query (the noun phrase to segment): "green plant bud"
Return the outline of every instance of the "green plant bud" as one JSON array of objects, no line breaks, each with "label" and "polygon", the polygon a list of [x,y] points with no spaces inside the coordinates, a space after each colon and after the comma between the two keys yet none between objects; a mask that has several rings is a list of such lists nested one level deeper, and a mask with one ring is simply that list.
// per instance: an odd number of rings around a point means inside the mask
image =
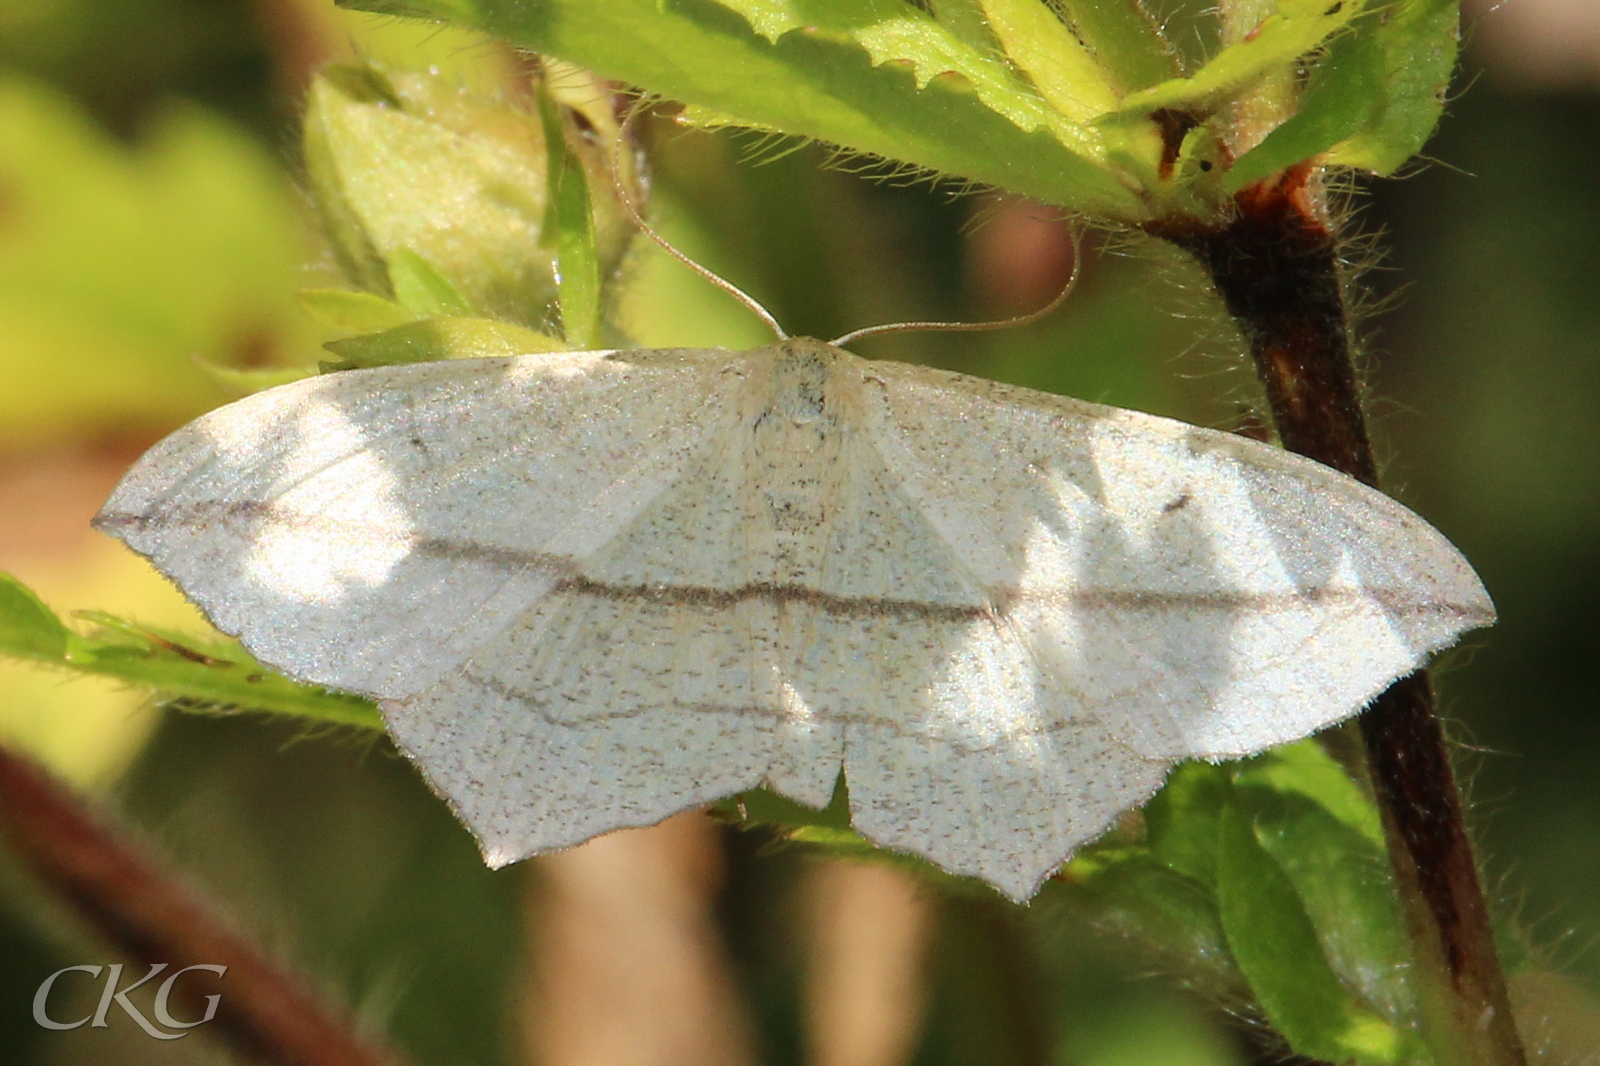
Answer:
[{"label": "green plant bud", "polygon": [[[551,318],[557,288],[554,252],[541,233],[547,210],[547,153],[540,115],[502,101],[466,92],[433,74],[386,72],[371,66],[336,66],[324,72],[312,85],[304,135],[306,164],[313,196],[342,269],[353,284],[423,315],[481,315],[537,327]],[[625,249],[630,229],[615,206],[603,144],[585,143],[573,147],[591,189],[601,273],[609,278]]]}]

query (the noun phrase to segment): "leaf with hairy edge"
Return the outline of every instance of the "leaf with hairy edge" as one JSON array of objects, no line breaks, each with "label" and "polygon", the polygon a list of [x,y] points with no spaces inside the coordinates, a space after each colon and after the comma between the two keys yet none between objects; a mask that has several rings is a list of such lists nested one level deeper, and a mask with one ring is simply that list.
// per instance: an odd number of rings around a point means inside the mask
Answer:
[{"label": "leaf with hairy edge", "polygon": [[1277,13],[1266,18],[1243,39],[1222,49],[1191,76],[1167,81],[1131,95],[1123,101],[1121,114],[1140,114],[1164,108],[1206,114],[1229,97],[1271,72],[1313,51],[1362,12],[1365,0],[1346,0],[1342,3],[1325,0],[1283,0]]},{"label": "leaf with hairy edge", "polygon": [[[741,13],[711,0],[683,0],[666,6],[654,0],[403,0],[361,0],[356,6],[393,13],[453,19],[673,99],[699,106],[731,122],[817,139],[924,169],[990,184],[1069,208],[1134,223],[1150,217],[1148,205],[1099,160],[1099,131],[1076,129],[997,60],[983,55],[923,13],[903,2],[879,7],[859,1],[818,6],[822,19],[815,33],[810,21],[773,39],[763,37]],[[765,12],[770,29],[787,6]],[[920,84],[916,71],[930,72]],[[1077,136],[1071,148],[1061,139]]]},{"label": "leaf with hairy edge", "polygon": [[78,614],[94,628],[84,635],[67,628],[31,591],[7,574],[0,573],[0,653],[71,672],[103,676],[154,689],[160,699],[176,701],[186,709],[226,713],[257,710],[320,722],[382,731],[383,724],[374,705],[364,699],[294,682],[258,662],[234,642],[224,638],[188,636],[140,626],[97,611]]},{"label": "leaf with hairy edge", "polygon": [[1357,133],[1381,108],[1383,55],[1369,33],[1358,31],[1339,38],[1315,68],[1302,93],[1297,113],[1273,130],[1262,142],[1239,158],[1223,180],[1224,188],[1231,192],[1315,156]]},{"label": "leaf with hairy edge", "polygon": [[[1024,20],[1030,5],[1060,28],[1060,23],[1035,0],[981,0],[991,28],[1008,52],[1016,42],[1034,59],[1043,59],[1046,48],[1054,62],[1071,64],[1071,69],[1051,72],[1052,78],[1086,82],[1068,99],[1056,100],[1041,84],[1039,94],[1022,84],[999,56],[977,51],[926,12],[902,0],[829,0],[825,5],[809,0],[718,0],[722,5],[743,15],[760,35],[772,43],[793,32],[860,45],[867,51],[874,66],[901,65],[910,69],[920,90],[938,77],[963,79],[986,105],[1026,130],[1049,128],[1071,147],[1087,150],[1093,146],[1077,124],[1114,107],[1115,100],[1089,58],[1073,40],[1077,56],[1065,56],[1044,39],[1035,20]],[[1012,51],[1011,56],[1023,70],[1033,73],[1029,63]]]},{"label": "leaf with hairy edge", "polygon": [[32,591],[5,573],[0,572],[0,654],[49,662],[58,661],[66,655],[71,633]]},{"label": "leaf with hairy edge", "polygon": [[1376,110],[1360,130],[1328,152],[1328,163],[1362,168],[1385,175],[1395,171],[1422,148],[1436,126],[1443,109],[1444,95],[1455,67],[1459,43],[1460,0],[1401,0],[1379,12],[1369,31],[1382,56],[1380,75],[1383,87]]}]

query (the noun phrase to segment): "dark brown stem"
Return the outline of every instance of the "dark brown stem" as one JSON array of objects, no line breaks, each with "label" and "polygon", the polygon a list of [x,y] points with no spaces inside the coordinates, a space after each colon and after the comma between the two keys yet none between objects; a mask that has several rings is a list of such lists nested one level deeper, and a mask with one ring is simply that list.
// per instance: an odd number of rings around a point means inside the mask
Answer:
[{"label": "dark brown stem", "polygon": [[190,1018],[204,1015],[204,992],[221,992],[214,1021],[200,1031],[214,1032],[245,1056],[275,1066],[401,1066],[396,1055],[357,1034],[348,1022],[328,1010],[299,979],[268,961],[256,946],[220,924],[210,910],[85,806],[81,799],[37,764],[0,746],[0,830],[32,871],[69,901],[83,918],[134,960],[142,964],[167,963],[170,974],[190,965],[210,964],[228,967],[220,982],[174,983],[173,996]]},{"label": "dark brown stem", "polygon": [[[1526,1059],[1514,1026],[1460,799],[1427,673],[1420,671],[1395,683],[1361,716],[1360,726],[1415,955],[1424,1022],[1439,1066],[1523,1066]],[[1284,446],[1376,486],[1377,471],[1360,401],[1339,267],[1337,240],[1310,169],[1302,168],[1239,193],[1234,217],[1214,227],[1184,222],[1152,224],[1148,230],[1187,249],[1204,264],[1248,343]]]}]

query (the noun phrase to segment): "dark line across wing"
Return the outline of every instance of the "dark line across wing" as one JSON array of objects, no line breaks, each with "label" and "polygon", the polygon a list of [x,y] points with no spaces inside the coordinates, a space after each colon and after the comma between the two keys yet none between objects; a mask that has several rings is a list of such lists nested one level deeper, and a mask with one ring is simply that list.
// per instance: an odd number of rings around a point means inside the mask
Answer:
[{"label": "dark line across wing", "polygon": [[583,575],[577,560],[570,556],[500,547],[360,525],[253,501],[178,505],[154,515],[105,513],[94,524],[104,531],[166,525],[197,526],[241,520],[275,524],[298,530],[322,529],[342,537],[359,536],[374,543],[403,542],[415,553],[448,560],[480,563],[510,571],[540,571],[557,579],[552,592],[614,600],[723,609],[751,601],[812,606],[834,616],[914,618],[958,622],[1000,617],[1022,604],[1052,606],[1070,610],[1181,611],[1238,611],[1261,614],[1288,611],[1319,603],[1372,600],[1396,615],[1478,618],[1482,612],[1463,604],[1418,603],[1412,595],[1393,589],[1318,586],[1282,593],[1168,592],[1143,590],[990,588],[987,605],[939,604],[892,598],[839,595],[800,584],[757,582],[726,588],[648,584],[622,585],[597,581]]},{"label": "dark line across wing", "polygon": [[[460,677],[509,702],[517,703],[541,720],[558,728],[583,729],[600,722],[622,721],[669,709],[678,713],[764,720],[776,723],[793,718],[792,713],[778,707],[705,701],[640,704],[622,710],[608,704],[604,710],[588,709],[581,713],[556,714],[551,702],[467,666]],[[917,728],[914,724],[889,715],[845,712],[826,712],[811,708],[805,719],[843,725],[871,726],[897,735],[941,739],[957,754],[971,754],[1008,748],[1027,737],[1044,737],[1068,731],[1096,729],[1097,721],[1091,716],[1070,716],[1028,726],[1012,723],[1004,735],[984,744],[956,739],[949,723],[939,722],[929,728]]]}]

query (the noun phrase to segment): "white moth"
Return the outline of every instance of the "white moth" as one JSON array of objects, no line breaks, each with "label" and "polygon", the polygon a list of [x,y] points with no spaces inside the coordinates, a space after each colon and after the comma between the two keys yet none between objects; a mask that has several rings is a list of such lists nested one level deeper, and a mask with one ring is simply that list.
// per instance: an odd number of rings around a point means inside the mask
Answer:
[{"label": "white moth", "polygon": [[916,854],[1025,900],[1073,850],[1155,791],[1176,760],[1248,755],[1344,719],[1463,632],[1493,622],[1493,606],[1471,567],[1440,533],[1389,497],[1314,462],[1221,432],[922,367],[863,360],[822,342],[800,339],[746,352],[705,349],[562,353],[351,370],[275,388],[212,412],[163,440],[135,465],[96,520],[174,579],[222,630],[292,677],[377,698],[395,739],[475,834],[491,866],[642,824],[763,783],[805,804],[825,805],[843,765],[856,829],[880,846]]}]

